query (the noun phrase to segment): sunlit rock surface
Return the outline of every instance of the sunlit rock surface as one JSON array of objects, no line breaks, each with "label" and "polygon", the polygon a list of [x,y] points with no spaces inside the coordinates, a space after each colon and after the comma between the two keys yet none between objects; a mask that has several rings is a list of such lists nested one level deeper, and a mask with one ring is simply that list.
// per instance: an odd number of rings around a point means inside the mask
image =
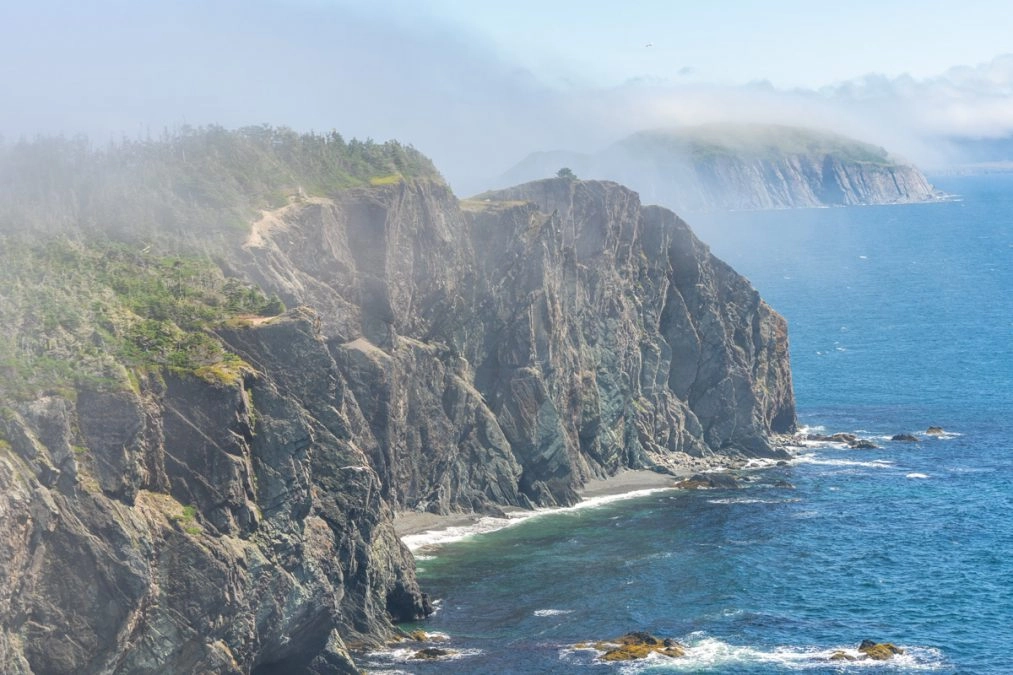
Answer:
[{"label": "sunlit rock surface", "polygon": [[553,179],[459,201],[438,181],[422,180],[345,191],[330,199],[304,199],[264,216],[245,243],[222,255],[222,268],[282,297],[294,311],[216,328],[217,337],[253,369],[233,381],[212,382],[166,371],[141,374],[129,391],[87,388],[5,404],[0,429],[0,671],[11,673],[111,672],[336,673],[355,671],[347,648],[378,643],[393,636],[392,622],[420,617],[431,609],[414,580],[414,564],[391,525],[396,510],[496,512],[501,506],[572,504],[582,483],[628,468],[675,467],[686,456],[782,456],[769,438],[795,427],[786,324],[741,276],[711,254],[682,220],[663,208],[642,206],[636,193],[613,183]]}]

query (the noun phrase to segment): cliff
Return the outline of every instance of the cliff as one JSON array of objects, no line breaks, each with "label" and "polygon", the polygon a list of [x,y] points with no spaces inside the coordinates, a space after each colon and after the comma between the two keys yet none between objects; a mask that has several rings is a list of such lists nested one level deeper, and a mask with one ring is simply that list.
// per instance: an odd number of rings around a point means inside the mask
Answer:
[{"label": "cliff", "polygon": [[[287,206],[266,210],[242,242],[218,247],[213,264],[163,258],[89,239],[45,243],[43,259],[24,253],[8,261],[3,320],[21,333],[0,336],[4,393],[0,414],[0,670],[11,673],[135,672],[308,673],[355,672],[347,648],[388,640],[395,622],[423,616],[431,609],[415,580],[413,562],[391,527],[397,509],[495,512],[503,505],[571,504],[583,482],[629,467],[672,467],[703,455],[780,457],[769,436],[795,427],[785,323],[741,276],[713,256],[678,217],[663,208],[642,206],[636,193],[614,183],[547,180],[459,202],[439,179],[401,179],[316,197],[295,195]],[[54,287],[87,294],[56,303]]]},{"label": "cliff", "polygon": [[570,167],[578,176],[614,179],[637,190],[645,201],[660,203],[679,212],[692,212],[903,203],[930,201],[939,197],[919,169],[893,158],[882,148],[833,134],[794,127],[750,125],[707,125],[668,131],[639,132],[594,155],[555,152],[533,154],[504,175],[503,182],[510,183],[554,174],[562,166]]}]

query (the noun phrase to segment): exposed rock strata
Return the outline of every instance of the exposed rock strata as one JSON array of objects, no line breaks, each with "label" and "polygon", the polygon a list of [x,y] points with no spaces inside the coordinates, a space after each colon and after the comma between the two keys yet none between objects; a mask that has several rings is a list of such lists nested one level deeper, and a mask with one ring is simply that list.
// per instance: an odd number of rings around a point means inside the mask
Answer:
[{"label": "exposed rock strata", "polygon": [[571,504],[581,483],[615,473],[619,468],[661,466],[674,455],[773,455],[769,434],[792,429],[795,422],[785,323],[741,276],[711,254],[684,222],[664,208],[642,207],[636,194],[614,183],[553,180],[528,184],[463,202],[463,211],[446,188],[424,183],[404,184],[386,191],[351,191],[332,204],[315,204],[293,214],[237,264],[242,272],[290,304],[309,304],[321,310],[322,328],[343,376],[357,439],[381,477],[385,497],[397,507],[438,511],[480,509],[498,505]]},{"label": "exposed rock strata", "polygon": [[377,476],[352,438],[348,422],[333,405],[340,402],[338,369],[308,315],[298,313],[233,335],[261,369],[236,387],[216,387],[190,377],[152,377],[135,393],[78,392],[76,403],[55,396],[12,408],[0,422],[0,532],[5,583],[0,588],[0,670],[6,673],[132,673],[157,671],[238,673],[355,672],[344,644],[379,641],[390,631],[390,621],[421,617],[429,609],[415,582],[410,556],[395,535]]},{"label": "exposed rock strata", "polygon": [[571,504],[583,482],[627,468],[664,467],[688,456],[781,456],[767,438],[795,427],[785,323],[738,274],[710,254],[679,218],[662,208],[642,207],[636,194],[615,184],[554,180],[535,183],[460,204],[446,188],[433,182],[411,182],[287,206],[222,264],[301,308],[276,319],[220,329],[220,338],[255,370],[230,386],[167,373],[144,376],[134,392],[80,391],[7,406],[0,425],[0,670],[7,673],[134,672],[335,673],[354,671],[346,647],[391,637],[392,622],[422,616],[429,608],[415,581],[412,560],[392,529],[396,509],[496,511],[500,505]]}]

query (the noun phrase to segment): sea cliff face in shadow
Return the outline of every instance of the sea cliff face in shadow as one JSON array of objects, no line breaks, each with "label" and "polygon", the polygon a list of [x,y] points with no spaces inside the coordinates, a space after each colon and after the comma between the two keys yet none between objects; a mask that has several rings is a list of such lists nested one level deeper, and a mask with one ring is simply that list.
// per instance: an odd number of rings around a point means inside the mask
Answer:
[{"label": "sea cliff face in shadow", "polygon": [[79,381],[63,388],[5,400],[0,418],[0,570],[0,666],[8,673],[211,671],[226,673],[355,672],[346,647],[378,643],[393,636],[393,622],[423,616],[431,609],[414,579],[414,562],[392,529],[397,510],[498,512],[499,507],[570,504],[583,484],[627,468],[671,468],[688,456],[781,456],[769,437],[795,428],[786,324],[741,276],[712,255],[680,218],[662,208],[642,206],[636,193],[613,183],[550,179],[459,202],[439,180],[421,178],[335,192],[326,198],[297,195],[289,205],[265,213],[245,241],[219,250],[220,269],[295,308],[275,317],[238,316],[207,327],[207,336],[232,358],[221,372],[152,367],[134,372],[127,385]]}]

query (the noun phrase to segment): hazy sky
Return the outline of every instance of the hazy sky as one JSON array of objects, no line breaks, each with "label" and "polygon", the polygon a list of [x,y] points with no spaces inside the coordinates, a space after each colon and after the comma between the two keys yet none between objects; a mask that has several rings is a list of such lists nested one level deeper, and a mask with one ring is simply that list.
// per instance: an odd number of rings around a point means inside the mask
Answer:
[{"label": "hazy sky", "polygon": [[380,3],[333,0],[0,0],[0,134],[9,139],[44,133],[87,133],[95,140],[160,133],[163,128],[214,123],[232,127],[262,123],[409,142],[431,156],[456,187],[477,188],[534,149],[595,150],[637,129],[724,120],[798,123],[832,128],[882,145],[920,161],[933,161],[939,135],[997,136],[1013,132],[1013,55],[1013,2],[852,2],[772,1],[595,3],[570,1],[390,0]]},{"label": "hazy sky", "polygon": [[1007,0],[961,2],[930,0],[852,0],[834,3],[809,0],[729,0],[709,2],[669,0],[645,0],[622,3],[591,3],[579,0],[516,0],[512,2],[474,2],[470,0],[435,0],[425,3],[432,16],[450,21],[484,41],[503,58],[522,65],[550,81],[614,85],[636,78],[738,84],[765,79],[780,87],[818,87],[869,74],[934,76],[956,65],[982,63],[1013,49],[1013,9]]}]

